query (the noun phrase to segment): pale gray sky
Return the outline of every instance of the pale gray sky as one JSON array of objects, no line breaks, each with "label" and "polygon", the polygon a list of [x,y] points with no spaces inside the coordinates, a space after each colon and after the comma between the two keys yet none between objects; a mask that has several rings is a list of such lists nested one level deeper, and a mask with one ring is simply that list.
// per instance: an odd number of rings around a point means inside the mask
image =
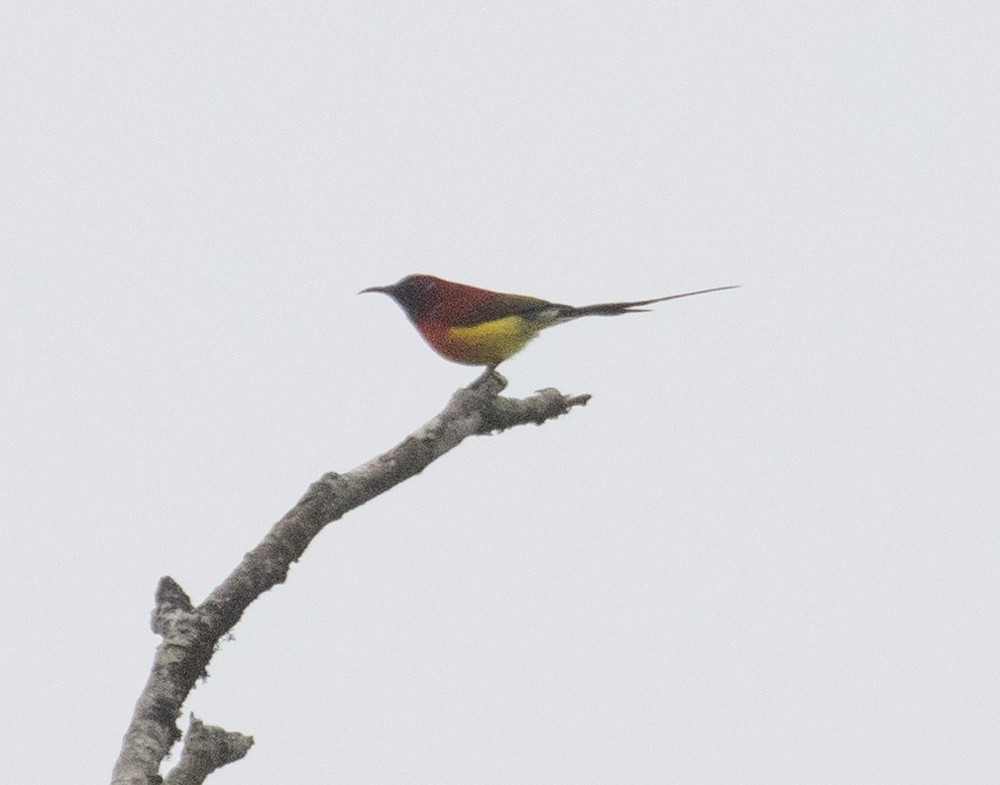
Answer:
[{"label": "pale gray sky", "polygon": [[502,368],[518,396],[546,386],[595,395],[591,405],[554,423],[469,442],[421,475],[327,529],[281,586],[253,605],[186,706],[204,720],[257,737],[248,758],[212,776],[212,784],[315,783],[978,783],[1000,778],[1000,580],[1000,423],[998,419],[999,13],[995,3],[552,3],[9,4],[0,14],[0,486],[0,586],[7,632],[0,638],[1,780],[12,782],[106,781],[157,642],[147,626],[156,579],[170,573],[199,601],[321,473],[366,461],[433,415],[479,371],[447,363],[427,349],[389,299],[354,294],[413,271],[566,302],[636,299],[737,282],[743,289],[663,304],[653,313],[560,326]]}]

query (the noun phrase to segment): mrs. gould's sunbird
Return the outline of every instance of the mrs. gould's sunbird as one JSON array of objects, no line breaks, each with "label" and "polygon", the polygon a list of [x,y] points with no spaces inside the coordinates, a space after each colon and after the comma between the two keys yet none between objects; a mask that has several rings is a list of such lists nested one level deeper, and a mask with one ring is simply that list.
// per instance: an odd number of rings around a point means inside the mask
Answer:
[{"label": "mrs. gould's sunbird", "polygon": [[668,300],[736,288],[736,286],[725,286],[639,301],[607,303],[578,307],[551,302],[533,297],[496,292],[452,282],[432,276],[416,274],[407,276],[393,285],[365,288],[362,292],[382,292],[393,298],[402,308],[428,344],[443,357],[456,363],[494,367],[519,351],[544,328],[585,316],[611,316],[647,310],[639,307]]}]

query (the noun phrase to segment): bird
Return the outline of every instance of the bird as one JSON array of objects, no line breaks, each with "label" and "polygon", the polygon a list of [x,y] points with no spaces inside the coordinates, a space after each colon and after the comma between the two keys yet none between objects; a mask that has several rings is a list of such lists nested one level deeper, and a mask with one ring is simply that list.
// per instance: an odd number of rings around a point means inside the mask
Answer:
[{"label": "bird", "polygon": [[430,347],[447,360],[461,364],[487,367],[491,372],[498,365],[523,349],[543,329],[585,316],[610,316],[647,311],[643,306],[679,298],[737,288],[737,286],[723,286],[639,301],[606,303],[577,307],[528,296],[498,292],[445,280],[431,275],[412,274],[391,285],[369,287],[358,293],[378,292],[388,295],[399,305]]}]

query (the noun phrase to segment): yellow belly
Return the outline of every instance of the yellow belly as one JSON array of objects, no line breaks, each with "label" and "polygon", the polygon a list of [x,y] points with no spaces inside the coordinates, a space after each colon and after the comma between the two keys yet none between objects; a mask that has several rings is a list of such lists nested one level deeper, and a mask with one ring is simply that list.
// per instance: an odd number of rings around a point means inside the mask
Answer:
[{"label": "yellow belly", "polygon": [[449,327],[442,325],[427,325],[421,331],[430,345],[443,356],[455,362],[473,365],[496,365],[519,351],[539,333],[539,327],[519,316],[511,316],[468,327]]}]

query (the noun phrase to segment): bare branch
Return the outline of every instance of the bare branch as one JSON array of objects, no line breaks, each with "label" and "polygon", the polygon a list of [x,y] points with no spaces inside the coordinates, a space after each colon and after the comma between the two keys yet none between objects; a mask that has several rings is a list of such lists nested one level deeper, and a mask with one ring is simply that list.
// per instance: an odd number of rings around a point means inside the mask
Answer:
[{"label": "bare branch", "polygon": [[206,726],[192,715],[185,739],[180,762],[174,767],[165,779],[165,785],[200,785],[211,772],[227,764],[243,758],[253,744],[253,738],[214,726]]},{"label": "bare branch", "polygon": [[[181,734],[175,724],[186,698],[198,679],[207,676],[206,668],[221,638],[238,622],[247,606],[265,591],[284,581],[290,568],[324,526],[417,473],[472,435],[485,435],[527,423],[541,424],[588,402],[589,395],[566,396],[550,388],[522,400],[499,397],[507,381],[493,370],[488,370],[471,385],[457,391],[442,412],[391,450],[344,474],[328,473],[312,484],[301,500],[283,517],[202,604],[195,608],[182,588],[168,576],[160,579],[151,628],[163,638],[156,652],[149,680],[140,696],[113,773],[112,785],[160,785],[159,766]],[[253,739],[218,729],[210,729],[224,740],[215,747],[242,751],[234,757],[204,751],[205,725],[195,731],[193,720],[180,762],[167,780],[172,785],[201,782],[211,770],[245,755]]]}]

